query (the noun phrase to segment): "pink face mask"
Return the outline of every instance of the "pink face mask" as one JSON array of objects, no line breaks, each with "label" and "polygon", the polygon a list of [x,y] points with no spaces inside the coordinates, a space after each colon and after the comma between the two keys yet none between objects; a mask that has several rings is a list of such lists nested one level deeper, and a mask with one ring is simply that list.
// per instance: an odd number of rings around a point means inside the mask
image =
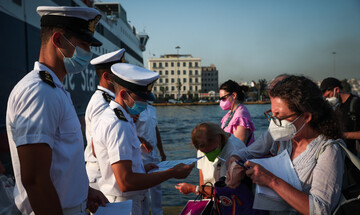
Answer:
[{"label": "pink face mask", "polygon": [[232,102],[227,99],[225,101],[221,100],[220,103],[220,107],[224,110],[230,110],[231,108]]}]

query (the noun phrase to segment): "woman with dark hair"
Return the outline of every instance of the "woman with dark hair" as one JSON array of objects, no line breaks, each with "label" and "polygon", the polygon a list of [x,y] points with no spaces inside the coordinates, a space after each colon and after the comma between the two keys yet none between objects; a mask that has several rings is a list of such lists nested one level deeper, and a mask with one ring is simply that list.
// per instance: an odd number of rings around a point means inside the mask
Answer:
[{"label": "woman with dark hair", "polygon": [[236,159],[246,160],[252,158],[260,157],[270,152],[275,155],[279,154],[286,150],[290,157],[293,166],[301,183],[302,190],[298,190],[260,165],[249,161],[245,162],[246,171],[244,168],[241,174],[246,174],[252,179],[253,183],[270,188],[278,194],[289,206],[281,211],[271,211],[270,214],[330,214],[334,210],[340,199],[345,154],[338,144],[344,144],[342,137],[342,130],[338,120],[330,105],[324,99],[321,91],[317,85],[306,77],[292,75],[275,84],[275,86],[270,90],[271,110],[264,113],[270,121],[268,132],[271,137],[261,142],[257,141],[249,147],[239,151],[229,159],[228,164],[232,163]]},{"label": "woman with dark hair", "polygon": [[245,99],[245,93],[250,89],[246,86],[241,86],[237,83],[231,80],[228,80],[220,86],[220,92],[219,90],[220,98],[220,107],[224,110],[229,110],[227,114],[222,118],[221,123],[221,128],[225,131],[232,134],[239,139],[244,142],[247,147],[254,142],[254,134],[255,128],[253,123],[249,112],[247,108],[242,104]]}]

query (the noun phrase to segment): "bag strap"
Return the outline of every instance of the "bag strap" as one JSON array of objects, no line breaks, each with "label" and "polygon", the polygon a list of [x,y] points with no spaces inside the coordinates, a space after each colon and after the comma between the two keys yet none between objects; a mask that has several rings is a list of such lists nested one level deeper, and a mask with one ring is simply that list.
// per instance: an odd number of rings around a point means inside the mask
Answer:
[{"label": "bag strap", "polygon": [[322,154],[329,145],[336,144],[340,146],[345,152],[347,156],[354,165],[360,170],[360,159],[349,150],[342,144],[337,141],[334,141],[326,145],[324,144],[321,148],[317,153],[315,157],[317,163],[318,157],[319,159],[320,154]]}]

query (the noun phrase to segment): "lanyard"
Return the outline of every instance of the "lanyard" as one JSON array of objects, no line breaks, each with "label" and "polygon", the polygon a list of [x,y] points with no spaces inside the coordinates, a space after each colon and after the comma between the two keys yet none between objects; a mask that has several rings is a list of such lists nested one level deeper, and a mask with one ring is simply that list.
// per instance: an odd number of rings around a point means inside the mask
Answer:
[{"label": "lanyard", "polygon": [[231,112],[228,118],[225,123],[224,127],[221,129],[225,129],[226,128],[233,117],[233,116],[237,109],[241,104],[240,102],[236,107],[234,111],[231,111]]}]

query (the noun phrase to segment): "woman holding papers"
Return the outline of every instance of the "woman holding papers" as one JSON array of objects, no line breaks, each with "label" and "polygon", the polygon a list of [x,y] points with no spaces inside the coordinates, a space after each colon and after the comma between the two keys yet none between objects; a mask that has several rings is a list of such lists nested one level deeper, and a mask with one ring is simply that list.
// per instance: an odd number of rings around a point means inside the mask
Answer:
[{"label": "woman holding papers", "polygon": [[[344,153],[338,144],[345,144],[341,139],[342,133],[339,123],[331,107],[323,98],[319,87],[309,79],[302,76],[292,75],[279,82],[270,90],[271,100],[271,110],[264,113],[270,121],[269,130],[250,146],[239,151],[229,159],[229,164],[236,159],[246,160],[259,157],[270,153],[277,156],[286,150],[287,153],[301,184],[301,190],[297,189],[289,183],[276,176],[255,162],[247,161],[241,174],[246,174],[258,185],[270,188],[287,203],[281,208],[272,208],[271,201],[259,202],[255,196],[254,208],[271,209],[271,214],[331,214],[340,200],[344,161]],[[279,163],[278,168],[282,168],[283,164]]]},{"label": "woman holding papers", "polygon": [[197,161],[197,166],[199,170],[199,174],[200,186],[198,186],[186,183],[180,183],[174,187],[184,194],[192,193],[199,194],[201,193],[205,196],[210,193],[210,189],[204,191],[201,185],[203,185],[208,182],[215,183],[218,179],[226,174],[226,169],[225,160],[229,158],[232,152],[245,148],[245,144],[240,140],[233,135],[228,133],[224,132],[218,124],[210,122],[204,122],[194,127],[191,134],[192,144],[197,150],[197,157],[204,157]]}]

